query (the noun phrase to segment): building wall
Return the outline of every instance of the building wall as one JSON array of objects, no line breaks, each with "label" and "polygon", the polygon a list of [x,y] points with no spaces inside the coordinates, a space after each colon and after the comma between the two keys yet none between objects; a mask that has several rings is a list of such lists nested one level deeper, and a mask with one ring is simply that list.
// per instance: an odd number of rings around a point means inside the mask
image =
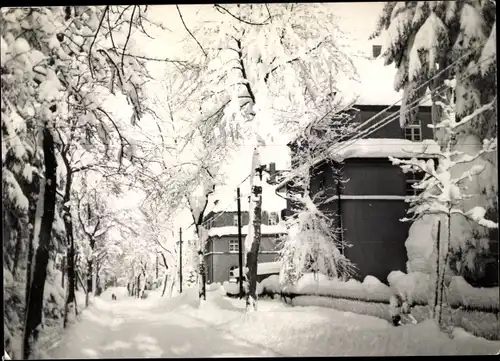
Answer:
[{"label": "building wall", "polygon": [[[206,227],[209,228],[218,227],[231,226],[236,225],[232,222],[234,222],[234,217],[237,216],[237,212],[221,212],[215,213],[211,212],[205,217],[205,221],[206,221],[212,218],[211,227]],[[241,220],[242,226],[248,225],[249,221],[249,212],[241,212]],[[269,213],[266,211],[262,211],[262,224],[268,224],[269,220]],[[278,211],[278,218],[280,215]]]},{"label": "building wall", "polygon": [[405,175],[399,167],[391,164],[388,159],[379,158],[348,159],[342,167],[342,177],[349,180],[347,183],[342,184],[341,194],[346,195],[395,195],[404,196],[406,187],[405,184]]},{"label": "building wall", "polygon": [[[342,199],[339,206],[337,199],[333,198],[330,202],[319,207],[334,217],[336,226],[340,226],[338,215],[342,215],[342,239],[352,246],[345,248],[345,254],[357,267],[357,274],[355,278],[361,281],[368,275],[376,276],[381,282],[387,282],[387,276],[391,271],[396,270],[406,271],[407,254],[404,243],[407,237],[410,224],[398,221],[406,215],[407,205],[403,199],[380,199],[374,200],[352,199]],[[348,159],[342,166],[342,178],[349,180],[345,183],[341,183],[340,195],[345,197],[366,195],[373,196],[405,196],[405,177],[400,168],[391,164],[388,159],[365,158],[363,159]],[[314,193],[321,188],[319,183],[326,184],[327,197],[333,197],[338,195],[337,189],[331,168],[326,164],[321,167],[322,172],[317,172],[311,180],[311,189]]]},{"label": "building wall", "polygon": [[376,276],[381,282],[387,282],[387,277],[390,272],[395,270],[406,271],[407,254],[405,244],[410,224],[406,222],[400,222],[399,219],[405,216],[407,205],[403,200],[342,200],[342,224],[344,229],[343,239],[352,246],[345,249],[345,255],[358,267],[356,278],[361,281],[368,275]]}]

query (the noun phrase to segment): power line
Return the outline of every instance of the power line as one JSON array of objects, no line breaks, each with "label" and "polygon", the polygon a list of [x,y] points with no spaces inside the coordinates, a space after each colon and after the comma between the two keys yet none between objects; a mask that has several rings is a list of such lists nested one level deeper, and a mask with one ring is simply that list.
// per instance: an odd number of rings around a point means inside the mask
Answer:
[{"label": "power line", "polygon": [[[367,136],[372,134],[379,129],[387,125],[399,117],[400,116],[396,113],[384,118],[387,119],[393,117],[381,125],[380,123],[384,121],[384,119],[359,134],[356,135],[356,137],[349,140],[344,143],[341,148],[336,151],[339,151],[353,144],[357,140],[362,138],[363,134]],[[426,97],[432,97],[432,94],[426,94],[421,98],[416,100],[412,104],[418,103],[414,106],[413,106],[408,110],[405,113],[409,112],[414,109],[418,107],[420,103],[422,98]],[[436,89],[444,88],[438,91],[438,95],[441,95],[447,91],[447,87],[444,83]],[[469,75],[464,76],[459,79],[461,81],[466,79],[472,76],[472,73],[468,74]],[[375,129],[368,133],[365,133],[370,129],[374,127],[375,125]],[[480,62],[475,65],[476,68],[478,66],[483,62]],[[378,127],[376,127],[376,124],[380,124]],[[486,61],[487,59],[482,60]],[[335,144],[338,145],[339,143]],[[471,145],[473,144],[468,144]]]},{"label": "power line", "polygon": [[[383,119],[374,125],[373,125],[356,136],[354,140],[360,139],[361,135],[369,136],[375,131],[388,124],[400,116],[398,113],[393,113]],[[473,51],[471,50],[455,61],[437,73],[432,77],[414,90],[415,91],[426,85],[431,81],[464,58]],[[277,186],[278,187],[282,186],[297,176],[303,171],[306,171],[305,165],[298,168],[291,174],[287,175]],[[359,130],[365,125],[374,120],[378,116],[386,112],[404,98],[401,98],[399,101],[387,107],[380,112],[358,125],[354,130]],[[411,104],[419,103],[417,105],[405,111],[404,114],[409,112],[418,107],[423,98],[428,95],[426,94],[415,101]],[[368,130],[384,121],[388,121],[367,134],[366,133]],[[474,65],[477,67],[483,62],[495,57],[493,55],[486,58]],[[313,162],[314,164],[323,159],[319,155]],[[340,136],[333,140],[333,142],[340,140],[342,136]],[[464,78],[462,80],[467,78],[473,75],[472,72]],[[329,152],[335,146],[339,144],[335,142],[334,146],[330,147]],[[438,89],[444,86],[442,84]]]}]

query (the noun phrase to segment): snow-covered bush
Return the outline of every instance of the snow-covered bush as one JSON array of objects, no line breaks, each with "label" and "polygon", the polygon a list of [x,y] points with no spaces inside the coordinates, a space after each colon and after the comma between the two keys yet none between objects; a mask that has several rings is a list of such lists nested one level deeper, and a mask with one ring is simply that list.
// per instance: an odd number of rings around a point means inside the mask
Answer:
[{"label": "snow-covered bush", "polygon": [[322,274],[307,273],[303,275],[295,285],[284,288],[283,292],[304,295],[318,295],[357,300],[381,302],[387,303],[392,293],[389,287],[385,285],[373,276],[366,276],[363,282],[352,279],[346,281],[342,281],[336,278],[332,279]]},{"label": "snow-covered bush", "polygon": [[387,303],[379,303],[362,301],[358,300],[340,299],[328,297],[314,296],[296,296],[291,301],[292,306],[310,306],[329,307],[340,311],[349,312],[377,317],[391,322],[392,319],[390,315],[389,306]]},{"label": "snow-covered bush", "polygon": [[236,283],[225,281],[222,285],[223,288],[226,293],[232,295],[239,295],[239,285],[240,284]]},{"label": "snow-covered bush", "polygon": [[[490,312],[472,311],[459,309],[454,311],[452,318],[453,325],[457,328],[462,328],[466,331],[478,337],[482,337],[491,340],[500,340],[500,325],[498,321],[498,314]],[[455,328],[452,333],[453,334],[457,333]]]},{"label": "snow-covered bush", "polygon": [[219,283],[215,282],[217,283],[212,283],[207,285],[206,290],[210,292],[211,291],[215,291],[219,289],[219,288],[223,286],[221,285],[223,284]]},{"label": "snow-covered bush", "polygon": [[272,275],[268,277],[267,277],[260,282],[263,288],[263,293],[268,294],[276,294],[280,293],[281,289],[279,282],[279,276],[277,275]]},{"label": "snow-covered bush", "polygon": [[430,298],[431,290],[431,277],[428,273],[418,272],[413,272],[406,274],[400,271],[393,271],[388,275],[387,279],[391,288],[394,289],[395,293],[401,297],[404,302],[407,302],[408,306],[421,305],[427,305]]}]

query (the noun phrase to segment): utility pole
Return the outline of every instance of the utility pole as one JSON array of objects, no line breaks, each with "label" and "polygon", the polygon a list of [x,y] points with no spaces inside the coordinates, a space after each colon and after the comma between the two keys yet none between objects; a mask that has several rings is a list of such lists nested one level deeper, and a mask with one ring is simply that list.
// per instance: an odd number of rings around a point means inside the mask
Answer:
[{"label": "utility pole", "polygon": [[180,226],[179,231],[179,293],[182,293],[182,229]]},{"label": "utility pole", "polygon": [[238,246],[239,254],[239,298],[241,299],[243,296],[243,249],[242,245],[241,222],[241,206],[240,193],[240,189],[238,186],[237,191],[237,201],[238,223],[238,242],[239,248]]}]

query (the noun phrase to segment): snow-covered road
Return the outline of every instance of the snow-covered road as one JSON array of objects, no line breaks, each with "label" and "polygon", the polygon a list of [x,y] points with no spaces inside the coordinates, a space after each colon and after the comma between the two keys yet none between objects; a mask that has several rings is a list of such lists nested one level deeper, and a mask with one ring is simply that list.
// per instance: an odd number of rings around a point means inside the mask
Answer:
[{"label": "snow-covered road", "polygon": [[111,301],[111,290],[94,300],[94,304],[84,311],[79,321],[70,327],[53,347],[42,351],[41,357],[55,358],[187,357],[260,356],[292,356],[431,355],[494,354],[500,349],[500,343],[474,337],[457,328],[453,339],[438,330],[434,323],[429,320],[417,325],[408,325],[396,328],[383,319],[320,307],[291,307],[275,300],[260,300],[258,312],[248,314],[244,312],[244,301],[231,299],[222,296],[219,291],[208,291],[206,304],[198,305],[196,289],[189,289],[180,296],[160,298],[158,293],[152,292],[149,299],[143,300],[129,298],[123,289],[114,289],[118,296],[118,301]]},{"label": "snow-covered road", "polygon": [[53,349],[47,351],[47,356],[51,358],[113,358],[172,357],[248,356],[280,356],[262,345],[253,344],[228,331],[218,329],[207,322],[196,318],[181,310],[172,311],[167,308],[159,306],[157,300],[142,300],[132,299],[123,294],[117,301],[111,301],[108,292],[95,299],[93,306],[83,312],[81,320],[78,324],[72,326]]}]

